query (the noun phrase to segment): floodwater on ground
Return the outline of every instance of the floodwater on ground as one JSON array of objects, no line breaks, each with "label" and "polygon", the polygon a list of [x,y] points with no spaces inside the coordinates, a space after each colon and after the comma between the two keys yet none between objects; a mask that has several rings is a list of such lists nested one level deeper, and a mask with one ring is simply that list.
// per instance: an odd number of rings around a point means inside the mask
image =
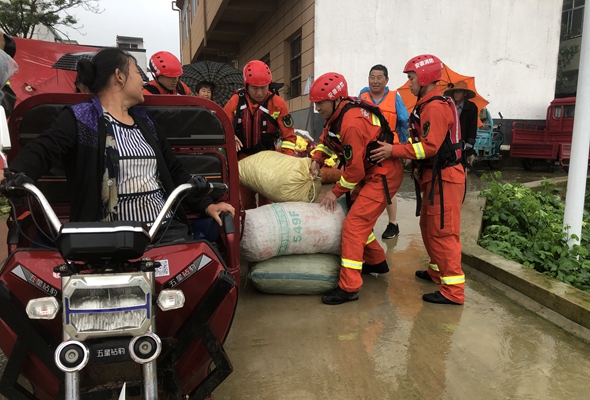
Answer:
[{"label": "floodwater on ground", "polygon": [[[378,399],[423,400],[580,400],[590,398],[587,373],[590,369],[590,346],[517,304],[486,284],[485,279],[477,280],[467,270],[466,301],[464,306],[436,305],[422,302],[421,295],[436,290],[435,284],[418,280],[414,277],[415,270],[425,268],[428,262],[415,215],[415,196],[412,182],[407,172],[398,196],[399,237],[387,241],[380,238],[388,220],[385,214],[380,217],[374,232],[386,251],[391,273],[366,277],[358,301],[336,306],[325,306],[318,296],[269,295],[259,292],[247,280],[247,263],[243,262],[240,298],[233,325],[224,347],[234,367],[233,373],[215,391],[215,400],[253,399],[334,400]],[[502,170],[501,182],[526,182],[566,175],[562,172],[546,170],[528,172],[518,169]],[[480,191],[486,184],[469,174],[467,191]],[[0,371],[4,368],[3,355],[0,351]]]},{"label": "floodwater on ground", "polygon": [[[415,211],[415,197],[411,180],[406,176],[398,197],[398,218],[401,236],[389,240],[381,240],[380,236],[388,222],[385,214],[380,217],[375,232],[386,252],[391,271],[387,274],[366,276],[358,301],[336,306],[322,305],[319,296],[294,296],[265,294],[257,291],[247,279],[247,264],[242,265],[241,295],[234,322],[225,346],[235,370],[215,392],[215,400],[246,399],[306,399],[495,400],[558,400],[587,399],[590,388],[587,377],[590,366],[590,344],[577,339],[565,331],[522,307],[488,285],[487,276],[476,280],[467,267],[466,302],[464,306],[436,305],[422,302],[421,295],[436,290],[435,284],[415,279],[414,272],[427,266],[428,257],[423,246]],[[547,177],[566,176],[563,172],[540,171],[528,172],[512,169],[502,171],[501,182],[530,182]],[[469,192],[478,191],[487,186],[470,174],[467,187]]]}]

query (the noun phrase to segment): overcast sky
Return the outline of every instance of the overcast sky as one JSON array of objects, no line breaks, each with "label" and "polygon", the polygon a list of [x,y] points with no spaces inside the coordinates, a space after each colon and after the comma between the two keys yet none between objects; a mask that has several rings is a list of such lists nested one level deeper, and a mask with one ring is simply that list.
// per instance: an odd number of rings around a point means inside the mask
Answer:
[{"label": "overcast sky", "polygon": [[130,36],[143,38],[147,58],[157,51],[164,50],[171,52],[180,58],[179,31],[179,12],[173,11],[170,0],[100,0],[98,3],[101,10],[105,10],[100,14],[94,14],[79,7],[71,9],[70,13],[76,16],[81,26],[80,33],[72,29],[58,28],[69,35],[70,40],[77,40],[79,44],[106,46],[116,46],[116,36]]}]

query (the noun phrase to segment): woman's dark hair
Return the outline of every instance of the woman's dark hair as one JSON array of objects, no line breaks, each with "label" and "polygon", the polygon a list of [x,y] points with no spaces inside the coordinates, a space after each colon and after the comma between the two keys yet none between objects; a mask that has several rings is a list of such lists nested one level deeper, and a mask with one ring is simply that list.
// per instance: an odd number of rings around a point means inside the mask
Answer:
[{"label": "woman's dark hair", "polygon": [[209,82],[204,81],[199,83],[195,86],[195,95],[196,93],[197,95],[201,88],[209,88],[211,91],[213,93],[215,89],[215,85],[214,84]]},{"label": "woman's dark hair", "polygon": [[380,71],[382,71],[386,79],[387,77],[388,79],[388,72],[387,68],[384,65],[378,64],[374,66],[373,66],[370,71],[369,73],[370,73],[375,70]]},{"label": "woman's dark hair", "polygon": [[110,78],[115,72],[117,68],[126,74],[129,74],[129,66],[131,61],[134,60],[132,56],[117,48],[106,48],[93,55],[92,60],[80,59],[77,64],[78,78],[79,82],[87,86],[91,92],[96,94],[106,87]]}]

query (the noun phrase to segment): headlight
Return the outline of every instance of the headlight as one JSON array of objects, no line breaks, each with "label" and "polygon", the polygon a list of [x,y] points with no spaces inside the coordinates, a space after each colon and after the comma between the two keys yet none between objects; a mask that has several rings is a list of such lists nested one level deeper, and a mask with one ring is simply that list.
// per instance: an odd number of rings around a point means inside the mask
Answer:
[{"label": "headlight", "polygon": [[72,275],[63,288],[64,320],[64,329],[70,337],[82,340],[98,336],[135,335],[141,335],[148,331],[151,323],[152,307],[152,292],[151,285],[144,273],[138,272],[137,273],[90,275]]},{"label": "headlight", "polygon": [[181,308],[184,306],[185,300],[185,296],[181,290],[172,290],[168,289],[166,290],[162,290],[159,295],[157,301],[158,305],[162,311],[166,311]]},{"label": "headlight", "polygon": [[26,307],[26,312],[30,319],[46,319],[50,320],[55,318],[59,310],[59,304],[57,300],[53,297],[45,297],[43,298],[33,299],[29,301]]}]

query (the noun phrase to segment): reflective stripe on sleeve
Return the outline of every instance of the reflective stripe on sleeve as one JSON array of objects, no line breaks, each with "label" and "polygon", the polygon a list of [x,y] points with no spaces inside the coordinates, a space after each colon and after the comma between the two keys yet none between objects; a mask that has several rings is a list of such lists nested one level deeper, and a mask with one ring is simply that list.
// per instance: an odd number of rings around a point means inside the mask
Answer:
[{"label": "reflective stripe on sleeve", "polygon": [[320,144],[310,152],[311,157],[312,156],[314,155],[316,151],[320,151],[326,154],[330,157],[332,157],[334,154],[335,153],[326,146],[322,144]]},{"label": "reflective stripe on sleeve", "polygon": [[419,143],[412,144],[414,151],[416,155],[416,159],[418,160],[425,159],[426,157],[425,152],[423,146],[421,142],[417,142]]},{"label": "reflective stripe on sleeve", "polygon": [[352,190],[353,190],[358,183],[347,182],[344,178],[345,177],[341,177],[339,182],[341,186],[347,189]]},{"label": "reflective stripe on sleeve", "polygon": [[341,263],[343,267],[357,270],[362,270],[362,266],[363,262],[362,261],[358,261],[347,259],[342,258],[341,261]]},{"label": "reflective stripe on sleeve", "polygon": [[291,142],[285,141],[283,141],[281,147],[286,149],[295,150],[295,144]]},{"label": "reflective stripe on sleeve", "polygon": [[465,283],[465,275],[457,275],[459,276],[454,276],[440,277],[441,283],[441,284],[450,285],[456,285]]}]

